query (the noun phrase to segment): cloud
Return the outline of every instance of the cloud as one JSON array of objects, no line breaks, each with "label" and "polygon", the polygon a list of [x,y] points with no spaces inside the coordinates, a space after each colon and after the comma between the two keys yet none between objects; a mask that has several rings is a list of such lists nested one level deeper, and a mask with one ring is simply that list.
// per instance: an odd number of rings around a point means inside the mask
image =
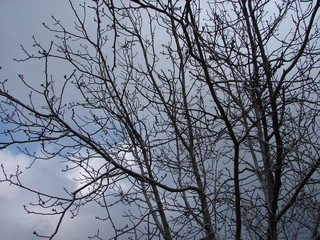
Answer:
[{"label": "cloud", "polygon": [[[10,185],[3,181],[0,185],[0,193],[1,191],[0,199],[1,213],[0,217],[1,235],[1,240],[28,240],[34,239],[33,232],[35,230],[49,230],[53,228],[53,222],[50,222],[50,219],[45,218],[42,216],[38,216],[27,214],[22,205],[27,205],[34,200],[34,196],[28,192],[15,186]],[[0,163],[4,164],[7,174],[15,173],[18,165],[19,165],[20,170],[25,171],[27,166],[28,166],[32,160],[21,154],[15,154],[9,150],[0,150]],[[31,173],[26,179],[26,184],[36,185],[33,187],[38,187],[41,181],[38,181],[38,175],[34,180]],[[1,172],[0,178],[3,179],[3,173]]]},{"label": "cloud", "polygon": [[[0,218],[1,234],[1,240],[35,240],[34,231],[40,234],[49,234],[53,232],[57,222],[57,216],[47,216],[28,214],[22,206],[26,205],[30,211],[34,209],[28,204],[32,202],[37,202],[37,196],[27,191],[11,185],[3,181],[0,185],[0,206],[2,206]],[[75,189],[78,185],[71,179],[79,177],[75,172],[71,177],[61,172],[62,165],[57,163],[57,159],[54,161],[36,161],[31,168],[27,168],[33,160],[24,155],[6,149],[0,151],[0,163],[3,164],[8,175],[16,172],[17,165],[22,172],[21,179],[22,183],[29,187],[39,191],[54,195],[66,195],[63,190],[64,186],[70,189]],[[104,229],[106,233],[101,233],[106,235],[108,231],[107,225],[102,222],[96,221],[95,217],[99,215],[102,216],[101,212],[101,208],[93,204],[89,204],[81,208],[78,216],[72,220],[69,213],[64,219],[56,239],[80,240],[84,239],[95,234],[98,228]],[[3,173],[1,173],[1,179],[3,179]]]},{"label": "cloud", "polygon": [[[64,190],[65,187],[70,193],[82,186],[79,181],[74,181],[86,175],[81,169],[63,172],[65,164],[59,158],[48,160],[37,160],[30,166],[33,160],[20,152],[16,152],[11,149],[0,150],[0,164],[3,164],[7,175],[16,173],[17,169],[22,172],[20,180],[24,185],[37,191],[56,196],[69,197]],[[30,211],[40,211],[43,209],[35,208],[29,204],[37,202],[37,196],[27,191],[11,185],[3,181],[0,185],[0,206],[5,206],[0,217],[0,225],[5,227],[1,232],[2,235],[1,240],[28,240],[35,239],[33,232],[44,235],[53,233],[58,220],[57,216],[47,216],[28,214],[23,207],[25,204]],[[87,239],[88,236],[93,236],[100,228],[100,235],[108,239],[114,231],[111,225],[107,222],[96,220],[96,215],[102,218],[106,217],[105,210],[93,202],[81,207],[79,214],[76,218],[72,218],[70,213],[64,218],[60,229],[55,239],[65,239],[72,240]],[[125,165],[133,165],[132,170],[139,171],[132,153],[123,145],[124,151],[118,151],[119,158],[123,159]],[[130,209],[130,206],[122,206],[120,210],[118,207],[108,209],[113,217],[114,222],[121,225],[125,225],[122,216],[123,210],[128,209],[134,213],[135,209]],[[95,169],[103,169],[102,167],[106,161],[98,158],[90,158],[90,166]],[[131,185],[128,179],[123,179],[116,184],[124,191],[128,191]],[[88,189],[83,189],[82,194],[88,193]],[[106,193],[112,193],[113,190],[108,189]],[[111,194],[108,200],[113,201]],[[0,178],[4,178],[2,172]],[[50,211],[49,208],[44,211]]]}]

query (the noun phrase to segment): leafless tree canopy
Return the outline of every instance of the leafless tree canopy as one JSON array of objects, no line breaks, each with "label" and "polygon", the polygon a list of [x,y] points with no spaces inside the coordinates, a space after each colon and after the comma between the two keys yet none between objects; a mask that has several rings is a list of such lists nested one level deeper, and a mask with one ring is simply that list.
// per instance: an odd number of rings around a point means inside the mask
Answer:
[{"label": "leafless tree canopy", "polygon": [[[55,196],[34,190],[19,180],[20,172],[8,173],[4,165],[1,180],[30,190],[39,196],[34,206],[44,208],[39,214],[59,215],[55,232],[35,234],[53,240],[65,218],[77,214],[86,203],[96,203],[104,211],[97,217],[113,228],[111,239],[207,239],[213,240],[234,239],[318,239],[320,232],[319,138],[320,134],[320,60],[319,1],[223,0],[202,1],[198,0],[118,0],[87,1],[81,4],[70,0],[70,14],[74,15],[74,27],[68,27],[58,19],[53,18],[53,24],[43,25],[56,36],[51,43],[39,43],[35,36],[33,48],[23,46],[25,57],[17,61],[43,60],[44,78],[35,80],[19,75],[21,86],[26,88],[26,96],[19,96],[2,81],[0,92],[1,98],[0,116],[6,128],[2,132],[1,148],[16,146],[35,161],[63,159],[63,171],[67,174],[71,171],[81,172],[78,189],[66,189],[68,197]],[[54,66],[54,62],[62,62],[67,70],[63,78]],[[33,146],[41,147],[41,151],[29,151]],[[35,213],[31,205],[25,210]],[[115,209],[123,212],[114,216]],[[103,239],[99,234],[91,238]]]}]

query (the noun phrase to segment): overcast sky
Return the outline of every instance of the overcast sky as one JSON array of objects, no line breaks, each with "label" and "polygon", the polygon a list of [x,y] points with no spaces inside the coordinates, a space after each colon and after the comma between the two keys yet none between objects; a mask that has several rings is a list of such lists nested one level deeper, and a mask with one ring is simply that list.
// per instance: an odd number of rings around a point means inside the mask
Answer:
[{"label": "overcast sky", "polygon": [[[50,42],[51,36],[47,30],[42,26],[42,22],[51,23],[51,14],[66,22],[72,22],[70,15],[70,9],[67,0],[0,0],[0,51],[1,55],[0,62],[1,69],[0,74],[1,80],[8,79],[10,88],[17,92],[21,89],[17,84],[18,74],[23,74],[34,78],[36,82],[43,70],[40,66],[34,63],[18,64],[13,61],[13,58],[19,58],[23,57],[20,45],[22,44],[27,48],[31,46],[32,42],[32,35],[36,36],[41,42]],[[29,193],[15,187],[9,186],[5,183],[0,183],[0,240],[31,240],[38,239],[33,235],[33,231],[44,234],[51,233],[56,222],[56,218],[51,218],[40,216],[28,215],[24,210],[22,206],[34,201],[35,197]],[[11,147],[10,149],[0,150],[0,164],[4,163],[6,170],[11,173],[15,171],[17,164],[24,173],[23,178],[24,183],[34,187],[38,190],[42,190],[52,194],[61,193],[64,186],[68,185],[72,188],[73,183],[65,176],[61,172],[61,168],[55,164],[41,163],[37,163],[32,169],[26,169],[31,160]],[[75,221],[66,218],[59,235],[54,239],[61,240],[76,240],[87,239],[88,234],[93,235],[99,226],[92,224],[95,215],[99,209],[84,208],[79,218]],[[2,128],[6,126],[0,126]]]}]

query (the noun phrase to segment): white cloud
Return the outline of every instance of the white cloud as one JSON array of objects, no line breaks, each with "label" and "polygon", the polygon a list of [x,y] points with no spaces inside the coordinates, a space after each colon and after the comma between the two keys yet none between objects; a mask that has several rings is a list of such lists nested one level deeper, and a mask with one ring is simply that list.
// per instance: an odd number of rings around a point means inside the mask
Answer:
[{"label": "white cloud", "polygon": [[[25,205],[35,200],[34,196],[25,190],[19,188],[8,184],[7,182],[2,182],[0,185],[0,199],[1,213],[0,217],[1,235],[1,240],[18,240],[22,239],[26,240],[30,239],[34,239],[33,231],[37,229],[43,231],[50,231],[53,227],[54,222],[50,219],[35,215],[27,214],[23,207]],[[4,166],[9,178],[10,173],[15,173],[18,165],[20,170],[25,171],[31,160],[21,154],[15,154],[8,150],[0,150],[0,163],[5,165]],[[42,182],[34,183],[38,182],[30,176],[27,178],[26,184],[35,184],[35,186]],[[4,177],[2,171],[0,177],[2,180]]]},{"label": "white cloud", "polygon": [[[37,196],[27,191],[15,186],[10,185],[6,182],[0,183],[0,204],[1,212],[0,216],[1,236],[1,240],[35,240],[34,231],[40,234],[49,234],[53,232],[57,222],[57,216],[44,216],[31,214],[27,214],[23,207],[25,204],[30,210],[34,209],[28,204],[37,201]],[[63,187],[69,187],[70,190],[77,188],[70,177],[61,172],[57,161],[41,161],[35,162],[33,166],[27,169],[32,160],[24,155],[6,149],[0,151],[0,164],[3,164],[9,177],[11,173],[15,173],[17,165],[22,172],[21,180],[24,185],[34,189],[40,191],[54,195],[63,194]],[[65,239],[72,240],[87,239],[88,234],[93,236],[99,226],[103,228],[101,223],[95,221],[95,217],[102,210],[90,203],[81,209],[80,213],[75,219],[71,219],[70,214],[65,217],[62,224],[56,239]],[[4,178],[2,171],[0,178]],[[78,177],[75,173],[72,177]]]},{"label": "white cloud", "polygon": [[[71,192],[80,187],[82,183],[73,180],[83,177],[86,173],[78,169],[72,171],[62,172],[61,170],[64,166],[60,159],[54,159],[34,162],[31,168],[29,168],[32,159],[21,153],[6,149],[0,151],[0,164],[3,164],[8,177],[16,172],[18,165],[21,172],[21,182],[26,186],[41,192],[58,196],[68,196],[63,189],[65,187]],[[11,185],[3,181],[0,185],[0,206],[5,206],[0,217],[0,226],[5,226],[1,232],[1,240],[30,240],[35,238],[33,230],[40,234],[49,234],[53,232],[57,222],[57,217],[27,214],[22,205],[27,206],[30,211],[34,209],[28,204],[37,201],[37,196],[27,191]],[[103,236],[109,236],[113,233],[113,229],[105,222],[100,222],[95,219],[96,216],[105,217],[104,209],[93,203],[89,203],[81,208],[79,215],[72,220],[70,214],[65,217],[58,234],[55,239],[62,239],[75,240],[84,239],[95,234],[99,227]],[[117,154],[124,162],[126,166],[131,165],[133,170],[139,171],[133,155],[126,147],[126,152],[120,150]],[[101,172],[105,171],[102,167],[106,161],[98,158],[91,158],[90,165],[95,169],[103,169]],[[126,178],[117,183],[124,192],[130,188],[130,183]],[[116,209],[110,209],[117,223],[122,224],[120,212]],[[88,193],[88,188],[81,192],[84,194]],[[1,173],[1,180],[5,177]],[[127,207],[123,206],[121,211]],[[114,190],[108,190],[109,193]]]}]

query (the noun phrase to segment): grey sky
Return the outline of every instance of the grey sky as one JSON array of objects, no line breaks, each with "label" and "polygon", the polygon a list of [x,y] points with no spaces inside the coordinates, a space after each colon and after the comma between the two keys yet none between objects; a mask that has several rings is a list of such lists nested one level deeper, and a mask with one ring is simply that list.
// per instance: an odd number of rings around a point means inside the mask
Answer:
[{"label": "grey sky", "polygon": [[[42,26],[42,22],[51,23],[51,14],[66,22],[72,23],[70,16],[69,5],[67,0],[0,0],[0,51],[1,55],[0,62],[1,69],[0,74],[1,80],[8,79],[8,85],[11,91],[24,91],[18,84],[18,74],[22,74],[37,81],[41,78],[43,70],[40,65],[34,62],[19,64],[14,62],[12,58],[21,58],[23,55],[20,45],[23,44],[27,49],[31,48],[33,35],[37,37],[43,43],[49,43],[51,39],[51,34]],[[17,188],[9,186],[5,183],[0,183],[0,232],[1,240],[31,240],[38,239],[32,233],[36,231],[43,234],[47,234],[51,233],[56,222],[56,218],[28,214],[23,210],[23,206],[35,201],[36,197],[27,192]],[[32,169],[26,169],[31,160],[21,154],[13,148],[0,151],[0,164],[4,163],[9,173],[13,173],[17,165],[20,165],[20,169],[24,172],[23,177],[24,183],[35,188],[53,194],[64,192],[62,189],[68,182],[71,189],[73,183],[65,176],[61,172],[62,165],[54,163],[37,163]],[[78,219],[74,221],[67,217],[64,222],[59,235],[55,239],[81,240],[86,238],[89,234],[94,235],[98,226],[96,224],[92,225],[94,217],[99,211],[99,209],[93,209],[89,206],[82,211]]]},{"label": "grey sky", "polygon": [[[0,62],[0,82],[7,78],[9,90],[19,97],[23,95],[28,96],[18,80],[18,74],[22,74],[33,84],[39,87],[44,74],[43,61],[30,61],[20,64],[14,62],[12,58],[24,58],[20,45],[23,44],[27,49],[31,49],[33,35],[42,43],[47,46],[53,38],[52,34],[42,26],[43,21],[50,25],[52,14],[63,21],[63,25],[73,25],[73,16],[68,4],[68,0],[0,0],[0,51],[1,55]],[[52,217],[27,214],[22,207],[36,201],[37,197],[15,187],[11,187],[3,182],[0,186],[0,240],[31,240],[38,239],[32,234],[35,230],[40,234],[52,234],[57,221],[57,217]],[[30,170],[26,168],[33,160],[18,152],[14,147],[0,151],[0,164],[4,164],[7,174],[14,173],[18,164],[23,172],[22,179],[24,184],[42,192],[53,195],[64,194],[63,190],[65,186],[70,192],[77,187],[71,179],[78,175],[64,174],[60,171],[64,166],[58,157],[49,161],[36,162]],[[103,231],[102,235],[108,240],[108,231],[112,233],[112,229],[106,223],[94,221],[97,215],[104,217],[103,209],[95,208],[90,204],[81,210],[80,214],[75,221],[68,216],[64,219],[61,229],[55,240],[81,240],[93,235],[99,227]],[[58,79],[71,71],[68,66],[62,65],[50,64],[50,71],[56,75]],[[96,4],[91,0],[73,0],[77,3]],[[116,216],[115,220],[120,221],[119,208],[112,212]],[[71,89],[71,93],[68,97],[74,99],[75,97]],[[39,151],[36,146],[31,151]],[[2,173],[0,170],[0,179],[3,179]],[[126,206],[120,206],[122,211]],[[0,125],[0,129],[7,127]],[[42,99],[36,99],[39,103]],[[54,83],[59,84],[59,80]]]}]

